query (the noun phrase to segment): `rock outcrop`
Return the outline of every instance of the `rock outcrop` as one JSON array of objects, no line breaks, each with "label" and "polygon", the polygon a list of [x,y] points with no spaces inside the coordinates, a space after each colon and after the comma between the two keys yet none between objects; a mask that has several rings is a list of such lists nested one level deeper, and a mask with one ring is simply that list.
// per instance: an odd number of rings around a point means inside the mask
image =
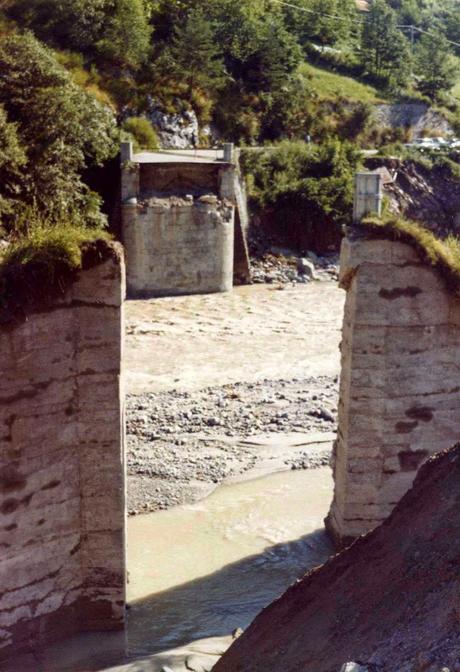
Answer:
[{"label": "rock outcrop", "polygon": [[181,113],[169,113],[165,112],[159,108],[153,107],[148,114],[149,119],[156,129],[161,143],[161,147],[165,149],[182,149],[193,148],[197,146],[199,142],[199,134],[200,130],[196,113],[192,110],[186,110]]},{"label": "rock outcrop", "polygon": [[388,104],[383,104],[375,106],[375,118],[380,126],[410,128],[414,137],[418,136],[424,131],[429,131],[435,134],[443,134],[452,130],[448,121],[438,112],[424,103],[400,103],[392,105]]},{"label": "rock outcrop", "polygon": [[452,672],[460,670],[460,494],[460,443],[455,447],[432,458],[419,471],[414,485],[383,524],[319,568],[313,570],[259,615],[248,629],[231,647],[214,668],[214,672],[338,672],[350,661],[373,672],[439,672],[446,668]]}]

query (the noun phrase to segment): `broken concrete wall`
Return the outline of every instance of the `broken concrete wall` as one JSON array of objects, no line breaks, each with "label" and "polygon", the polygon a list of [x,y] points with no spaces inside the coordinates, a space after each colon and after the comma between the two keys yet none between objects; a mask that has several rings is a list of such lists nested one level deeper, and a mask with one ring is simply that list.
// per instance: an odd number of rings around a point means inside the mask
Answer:
[{"label": "broken concrete wall", "polygon": [[161,296],[179,294],[229,291],[234,283],[250,282],[249,254],[247,244],[248,215],[245,195],[236,166],[228,163],[203,161],[155,163],[155,154],[151,162],[127,163],[122,166],[122,237],[127,253],[128,295],[135,297]]},{"label": "broken concrete wall", "polygon": [[229,204],[224,204],[213,196],[197,198],[152,198],[137,204],[123,204],[123,240],[126,250],[128,271],[128,291],[130,296],[135,297],[218,292],[230,291],[233,285],[234,208]]},{"label": "broken concrete wall", "polygon": [[429,456],[452,445],[460,436],[460,300],[448,291],[440,275],[421,261],[414,249],[406,244],[384,240],[369,240],[351,237],[344,239],[341,258],[341,284],[347,291],[343,329],[338,439],[336,443],[334,468],[335,484],[334,500],[327,522],[328,528],[339,542],[344,542],[370,530],[387,517],[411,485],[419,467]]},{"label": "broken concrete wall", "polygon": [[246,284],[251,282],[249,246],[248,245],[249,218],[246,189],[242,178],[236,165],[232,165],[220,174],[220,197],[225,199],[232,203],[235,207],[234,251],[234,280],[235,284]]},{"label": "broken concrete wall", "polygon": [[124,268],[120,246],[114,246],[101,264],[85,270],[63,295],[52,304],[33,313],[13,326],[0,328],[0,533],[0,658],[24,645],[31,645],[81,630],[115,629],[123,626],[125,595],[123,400],[121,384],[121,362],[123,331]]}]

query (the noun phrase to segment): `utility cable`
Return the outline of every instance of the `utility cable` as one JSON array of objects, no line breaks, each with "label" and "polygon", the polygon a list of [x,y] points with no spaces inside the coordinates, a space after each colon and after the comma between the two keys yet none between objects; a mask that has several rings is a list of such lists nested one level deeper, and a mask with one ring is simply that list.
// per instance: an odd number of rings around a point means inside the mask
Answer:
[{"label": "utility cable", "polygon": [[[323,12],[319,12],[314,10],[310,10],[290,3],[283,0],[271,0],[271,2],[275,2],[278,4],[292,8],[306,13],[313,14],[328,18],[341,20],[341,21],[345,20],[343,16],[335,15],[328,14]],[[347,20],[354,23],[362,24],[366,22],[356,19],[351,19],[351,18]]]},{"label": "utility cable", "polygon": [[[343,16],[329,14],[305,8],[291,3],[284,0],[270,0],[272,2],[295,9],[302,12],[342,21],[345,20]],[[420,28],[414,25],[399,25],[395,26],[400,29],[410,29],[413,37],[413,31],[415,31],[435,37],[437,35],[433,33]],[[363,25],[367,22],[367,19],[361,20],[351,18],[346,21]],[[460,47],[460,44],[449,39],[445,38],[447,42],[455,46]]]}]

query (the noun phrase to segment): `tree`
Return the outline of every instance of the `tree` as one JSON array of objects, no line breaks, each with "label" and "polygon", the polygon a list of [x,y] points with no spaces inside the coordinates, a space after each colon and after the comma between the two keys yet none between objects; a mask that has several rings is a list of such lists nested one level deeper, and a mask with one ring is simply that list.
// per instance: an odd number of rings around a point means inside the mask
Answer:
[{"label": "tree", "polygon": [[434,100],[438,98],[442,92],[450,89],[454,84],[458,75],[458,69],[450,50],[449,44],[444,36],[439,32],[436,33],[424,34],[417,45],[416,58],[416,71],[419,77],[418,87],[420,91]]},{"label": "tree", "polygon": [[373,77],[392,86],[405,84],[409,73],[410,55],[407,40],[397,28],[395,12],[386,4],[385,0],[375,0],[372,4],[366,20],[363,25],[361,44],[361,59],[364,70]]},{"label": "tree", "polygon": [[301,59],[301,51],[299,46],[292,34],[288,32],[280,15],[275,15],[266,19],[264,18],[257,49],[250,55],[245,64],[244,69],[246,76],[247,84],[251,91],[258,92],[267,92],[279,90],[286,82],[287,77],[297,68]]},{"label": "tree", "polygon": [[111,2],[110,0],[12,0],[8,9],[8,15],[17,21],[21,26],[31,28],[38,37],[46,42],[58,46],[83,51],[91,50],[93,46],[100,37],[108,14]]},{"label": "tree", "polygon": [[51,45],[83,52],[93,57],[101,56],[121,65],[136,68],[145,61],[149,53],[150,41],[152,30],[143,0],[13,0],[7,14],[24,26],[31,28],[39,38]]},{"label": "tree", "polygon": [[324,45],[332,45],[350,42],[353,26],[353,19],[356,19],[356,5],[354,0],[301,0],[295,4],[307,11],[301,11],[285,6],[284,11],[288,25],[297,35],[302,46],[311,41]]},{"label": "tree", "polygon": [[445,30],[447,38],[453,42],[457,43],[457,46],[453,47],[459,57],[460,55],[460,32],[460,8],[456,0],[451,1],[453,2],[447,3],[445,21]]},{"label": "tree", "polygon": [[129,67],[136,68],[143,64],[147,59],[150,51],[150,40],[152,32],[144,6],[143,0],[116,0],[112,12],[107,18],[107,25],[104,29],[103,36],[96,45],[98,52],[113,62]]},{"label": "tree", "polygon": [[14,207],[21,193],[21,181],[23,176],[22,169],[26,162],[26,156],[19,139],[16,124],[9,123],[3,106],[0,106],[0,223],[6,215],[12,215]]},{"label": "tree", "polygon": [[163,59],[163,67],[175,77],[186,84],[187,92],[186,94],[190,101],[194,92],[198,90],[214,93],[223,85],[226,75],[220,48],[216,42],[212,24],[206,19],[201,9],[190,11],[184,24],[175,28],[171,46],[165,52]]},{"label": "tree", "polygon": [[25,152],[26,160],[17,183],[23,201],[52,220],[82,221],[99,225],[102,221],[97,198],[81,180],[81,172],[87,165],[100,165],[117,151],[117,133],[113,113],[72,82],[69,75],[57,62],[51,51],[36,40],[29,32],[23,35],[13,34],[0,40],[0,105],[4,106],[9,121],[16,124],[18,139]]}]

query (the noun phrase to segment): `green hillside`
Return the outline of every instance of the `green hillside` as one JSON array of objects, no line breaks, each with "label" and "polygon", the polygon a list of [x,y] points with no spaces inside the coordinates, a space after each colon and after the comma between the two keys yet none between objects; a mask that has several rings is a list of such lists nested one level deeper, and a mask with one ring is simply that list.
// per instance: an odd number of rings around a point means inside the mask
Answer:
[{"label": "green hillside", "polygon": [[372,104],[384,103],[388,101],[388,97],[374,86],[362,82],[350,76],[342,75],[322,67],[318,67],[308,63],[304,63],[299,67],[300,71],[309,81],[310,89],[318,96],[320,100],[333,101],[337,99],[344,99],[350,102],[362,102]]},{"label": "green hillside", "polygon": [[[374,0],[367,12],[358,12],[355,0],[294,0],[286,4],[277,0],[81,0],[0,0],[0,235],[25,235],[34,221],[45,227],[68,222],[75,226],[104,226],[97,184],[89,176],[115,156],[120,139],[133,139],[139,148],[157,147],[160,115],[196,116],[201,130],[211,126],[219,142],[225,140],[251,145],[311,139],[316,145],[330,147],[334,160],[326,161],[328,177],[349,179],[348,163],[343,172],[340,163],[350,153],[339,151],[341,142],[369,148],[404,139],[405,129],[379,128],[373,120],[372,105],[385,101],[423,100],[443,111],[454,126],[460,127],[460,21],[457,0]],[[192,142],[204,146],[215,141],[210,133],[201,132]],[[412,34],[399,26],[413,25]],[[313,194],[315,182],[308,187]]]}]

